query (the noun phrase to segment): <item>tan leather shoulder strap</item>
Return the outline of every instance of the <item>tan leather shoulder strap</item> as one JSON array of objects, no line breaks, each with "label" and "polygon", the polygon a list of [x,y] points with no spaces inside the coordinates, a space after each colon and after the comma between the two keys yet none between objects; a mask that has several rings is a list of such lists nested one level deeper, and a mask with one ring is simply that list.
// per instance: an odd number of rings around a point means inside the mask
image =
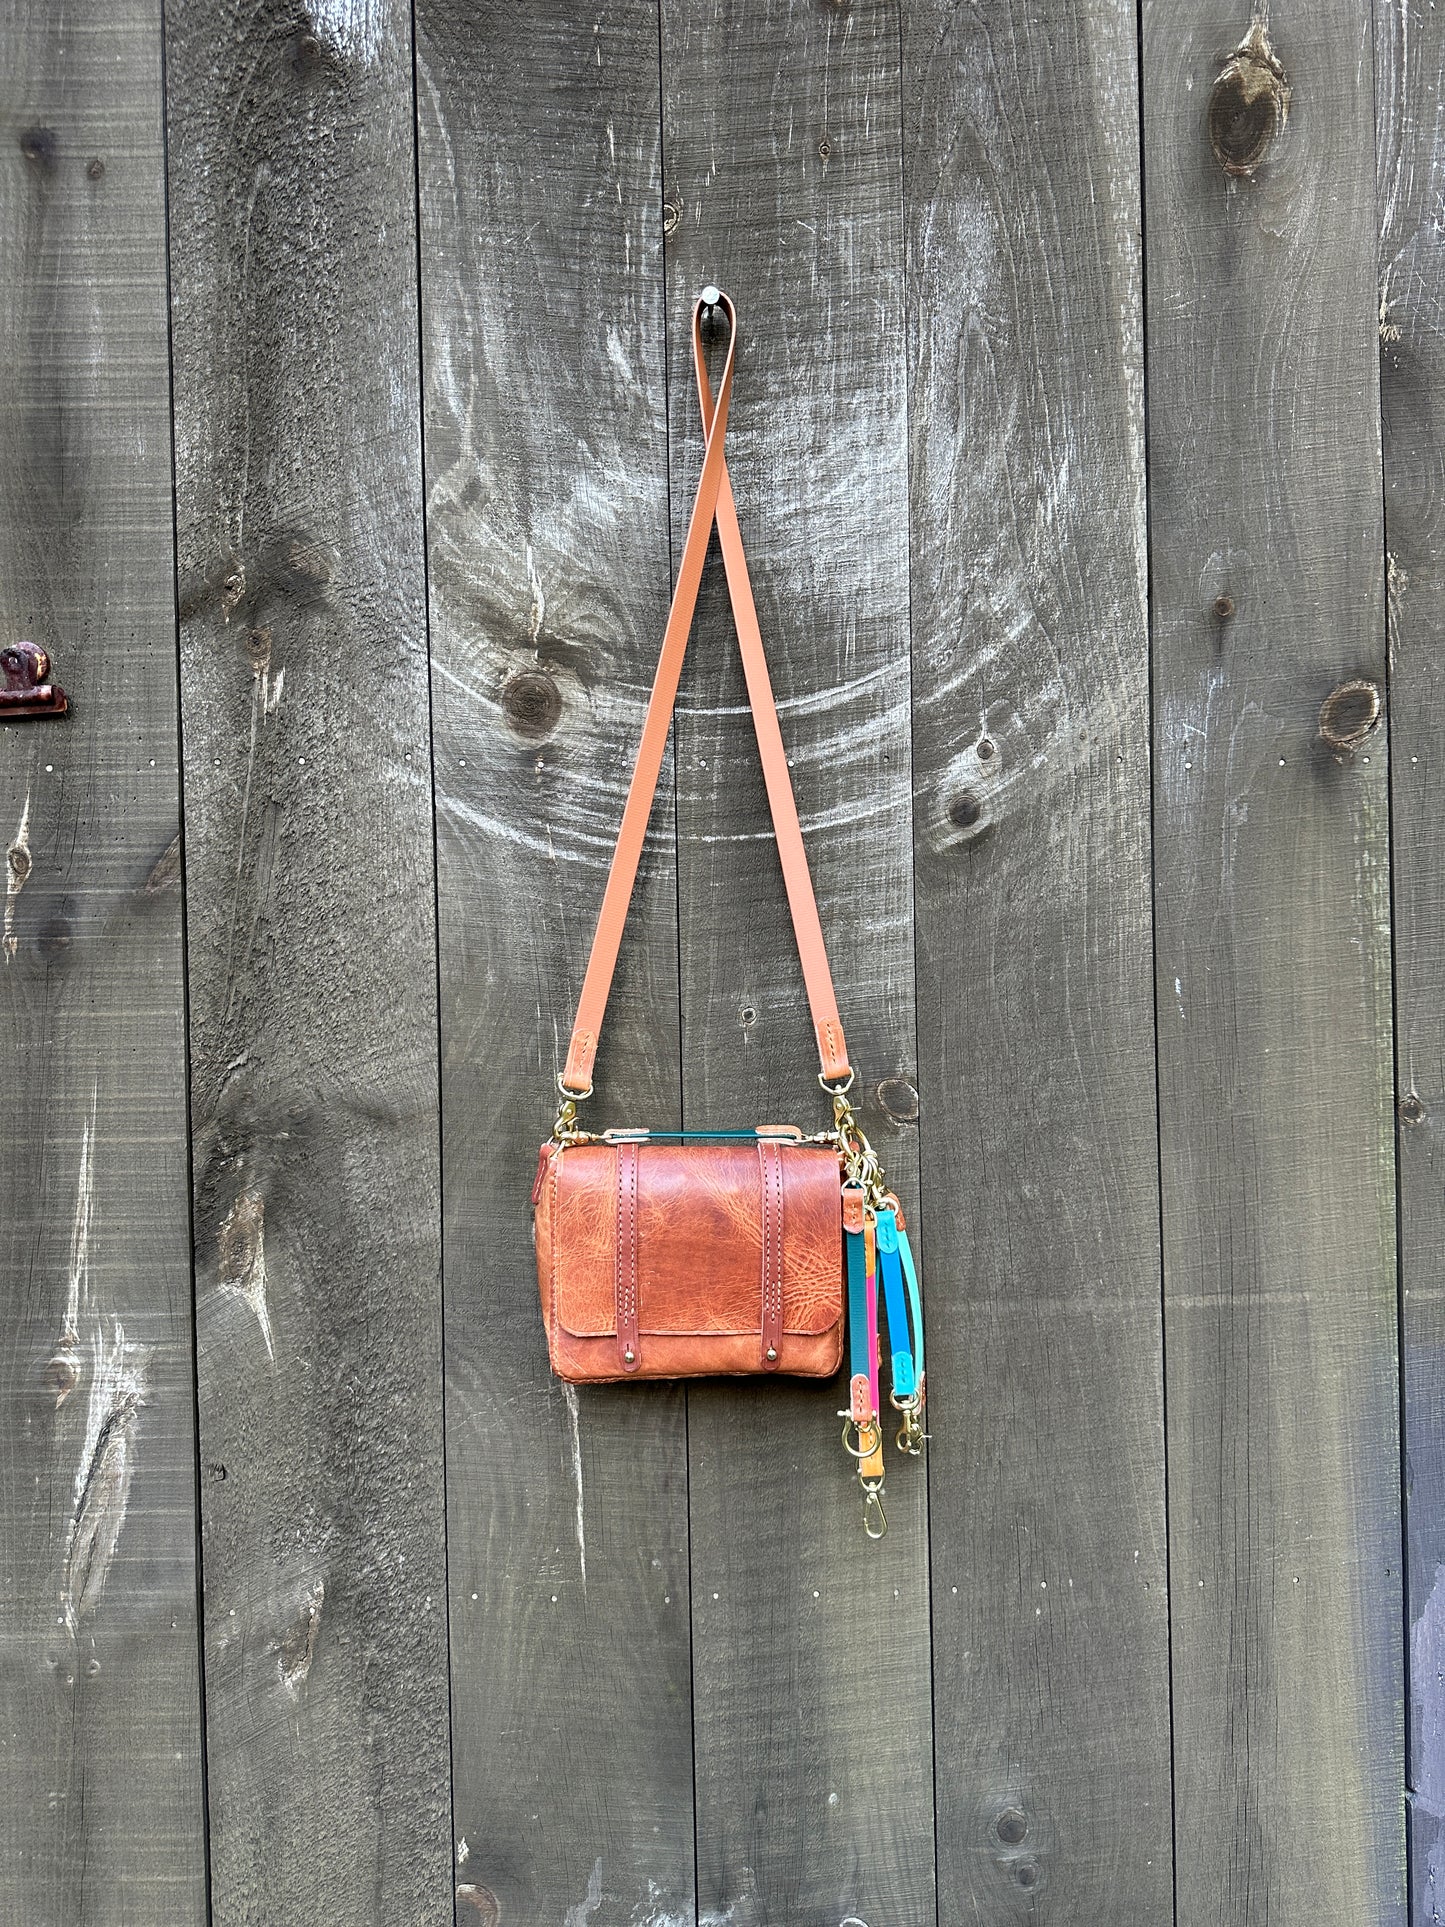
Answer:
[{"label": "tan leather shoulder strap", "polygon": [[[817,910],[723,451],[738,339],[736,312],[729,297],[709,288],[694,306],[693,349],[706,448],[656,673],[560,1085],[575,1097],[589,1092],[597,1044],[666,744],[712,525],[716,519],[770,808],[819,1051],[823,1082],[847,1085],[851,1072]],[[726,315],[730,332],[726,359],[716,401],[707,377],[702,335],[703,315],[714,306]]]}]

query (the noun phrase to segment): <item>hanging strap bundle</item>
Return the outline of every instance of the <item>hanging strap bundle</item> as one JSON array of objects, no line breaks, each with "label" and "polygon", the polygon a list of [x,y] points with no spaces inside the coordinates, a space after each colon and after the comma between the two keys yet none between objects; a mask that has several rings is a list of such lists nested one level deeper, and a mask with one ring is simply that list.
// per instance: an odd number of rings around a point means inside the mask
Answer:
[{"label": "hanging strap bundle", "polygon": [[[916,1457],[923,1445],[923,1332],[917,1272],[901,1209],[847,1098],[852,1078],[723,451],[738,347],[737,315],[729,297],[709,287],[693,308],[692,341],[705,453],[662,647],[566,1057],[553,1136],[541,1148],[533,1194],[540,1289],[552,1368],[570,1382],[757,1372],[831,1378],[842,1362],[846,1299],[849,1388],[842,1439],[858,1470],[869,1536],[882,1536],[884,1453],[879,1307],[887,1314],[889,1401],[900,1417],[897,1448]],[[832,1126],[807,1137],[795,1127],[758,1125],[745,1130],[661,1132],[632,1128],[589,1133],[578,1126],[577,1105],[590,1096],[599,1036],[666,744],[713,524],[718,531],[774,829],[819,1053],[819,1082],[832,1098]],[[726,318],[729,345],[716,397],[707,376],[703,322],[714,311]]]}]

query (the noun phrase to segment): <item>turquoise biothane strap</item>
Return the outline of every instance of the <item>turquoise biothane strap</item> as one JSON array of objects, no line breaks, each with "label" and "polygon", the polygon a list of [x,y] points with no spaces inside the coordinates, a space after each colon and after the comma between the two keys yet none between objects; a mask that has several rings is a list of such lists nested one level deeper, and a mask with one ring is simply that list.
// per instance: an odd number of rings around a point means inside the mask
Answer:
[{"label": "turquoise biothane strap", "polygon": [[912,1350],[917,1389],[922,1388],[924,1381],[924,1334],[919,1283],[912,1250],[906,1229],[897,1226],[898,1251],[906,1283],[912,1320],[913,1345]]},{"label": "turquoise biothane strap", "polygon": [[900,1254],[900,1235],[895,1215],[891,1209],[882,1209],[877,1214],[877,1246],[884,1293],[891,1364],[891,1389],[895,1398],[912,1397],[917,1387],[915,1362],[910,1343],[908,1311]]}]

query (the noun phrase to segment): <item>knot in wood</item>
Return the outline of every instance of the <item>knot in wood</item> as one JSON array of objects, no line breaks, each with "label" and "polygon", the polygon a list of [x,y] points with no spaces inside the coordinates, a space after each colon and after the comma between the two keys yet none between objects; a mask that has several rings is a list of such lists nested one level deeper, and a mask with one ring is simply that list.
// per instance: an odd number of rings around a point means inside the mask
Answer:
[{"label": "knot in wood", "polygon": [[1284,71],[1273,51],[1262,20],[1256,19],[1245,37],[1220,70],[1211,90],[1208,111],[1209,138],[1216,161],[1228,176],[1251,178],[1266,158],[1287,121],[1291,94]]},{"label": "knot in wood", "polygon": [[538,741],[552,734],[562,714],[562,692],[552,677],[540,670],[523,670],[510,677],[502,689],[502,710],[509,725],[519,736]]},{"label": "knot in wood", "polygon": [[[477,1927],[500,1927],[502,1917],[500,1903],[494,1893],[485,1886],[469,1882],[460,1884],[455,1889],[457,1902],[464,1903],[475,1913],[475,1923],[471,1912],[466,1917],[466,1921]],[[462,1918],[459,1914],[459,1927],[463,1927]]]},{"label": "knot in wood", "polygon": [[1380,692],[1377,683],[1364,679],[1353,679],[1338,686],[1326,697],[1319,714],[1319,733],[1325,743],[1336,752],[1351,752],[1358,747],[1379,721],[1381,710]]},{"label": "knot in wood", "polygon": [[918,1090],[903,1076],[892,1076],[881,1081],[877,1088],[876,1096],[881,1109],[895,1122],[915,1122],[921,1113]]},{"label": "knot in wood", "polygon": [[1019,1808],[1010,1806],[1002,1810],[996,1819],[996,1829],[999,1839],[1006,1844],[1014,1845],[1022,1842],[1027,1832],[1027,1817]]}]

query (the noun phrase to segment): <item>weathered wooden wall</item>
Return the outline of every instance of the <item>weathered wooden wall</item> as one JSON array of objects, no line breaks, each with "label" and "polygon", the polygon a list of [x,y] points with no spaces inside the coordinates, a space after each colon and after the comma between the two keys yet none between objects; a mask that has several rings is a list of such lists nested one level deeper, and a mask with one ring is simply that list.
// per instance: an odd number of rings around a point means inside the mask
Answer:
[{"label": "weathered wooden wall", "polygon": [[[1432,776],[1445,709],[1441,434],[1445,31],[1428,0],[978,0],[473,5],[457,0],[11,2],[0,14],[0,639],[43,643],[75,702],[65,722],[0,724],[3,1265],[0,1311],[0,1915],[31,1924],[661,1927],[1426,1926],[1445,1905],[1445,1353],[1439,1127],[1445,1096],[1442,867]],[[528,1201],[700,459],[685,318],[705,281],[733,292],[744,329],[728,456],[868,1128],[921,1229],[930,1344],[930,1456],[890,1471],[887,1539],[864,1540],[827,1392],[779,1384],[567,1390],[550,1378],[534,1296]],[[600,1063],[594,1112],[661,1125],[820,1114],[805,1016],[719,566],[710,566]]]}]

